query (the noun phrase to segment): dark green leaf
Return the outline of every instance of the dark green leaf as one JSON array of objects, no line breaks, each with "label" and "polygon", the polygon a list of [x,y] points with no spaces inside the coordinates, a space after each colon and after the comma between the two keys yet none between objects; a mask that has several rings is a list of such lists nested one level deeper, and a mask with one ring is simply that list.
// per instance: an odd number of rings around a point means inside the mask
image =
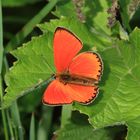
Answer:
[{"label": "dark green leaf", "polygon": [[140,4],[139,0],[119,0],[120,8],[120,12],[123,24],[124,27],[130,32],[131,32],[130,24],[129,24],[131,19],[132,19],[133,16],[136,12],[140,5]]},{"label": "dark green leaf", "polygon": [[72,122],[69,122],[69,123],[59,130],[56,134],[56,140],[113,140],[117,134],[118,132],[124,130],[120,127],[115,127],[105,128],[97,130],[95,130],[89,125],[76,124]]}]

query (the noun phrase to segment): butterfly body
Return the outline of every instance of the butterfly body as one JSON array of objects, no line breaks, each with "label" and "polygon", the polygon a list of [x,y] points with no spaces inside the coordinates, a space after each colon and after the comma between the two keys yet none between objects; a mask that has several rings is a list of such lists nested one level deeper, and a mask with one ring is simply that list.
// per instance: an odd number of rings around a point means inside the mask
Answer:
[{"label": "butterfly body", "polygon": [[55,78],[59,80],[61,82],[65,84],[70,84],[68,83],[72,84],[75,84],[83,86],[94,86],[99,83],[98,82],[96,79],[92,78],[79,75],[70,74],[67,72],[68,73],[64,73],[56,74]]},{"label": "butterfly body", "polygon": [[82,48],[83,45],[79,38],[73,34],[73,33],[66,29],[62,27],[58,27],[54,33],[53,45],[54,53],[54,64],[56,68],[56,74],[54,74],[54,79],[49,85],[45,91],[44,94],[43,99],[43,103],[49,105],[58,105],[69,104],[75,101],[84,104],[88,104],[92,102],[98,94],[98,83],[101,77],[103,69],[103,64],[101,58],[98,54],[92,52],[88,52],[78,53]]}]

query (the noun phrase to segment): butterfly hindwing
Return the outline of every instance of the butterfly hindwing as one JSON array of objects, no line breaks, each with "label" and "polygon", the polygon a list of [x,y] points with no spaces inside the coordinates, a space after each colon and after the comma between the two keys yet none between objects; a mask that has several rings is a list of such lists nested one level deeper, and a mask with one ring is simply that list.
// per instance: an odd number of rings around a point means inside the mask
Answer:
[{"label": "butterfly hindwing", "polygon": [[45,91],[43,97],[43,102],[44,104],[53,105],[69,104],[72,103],[72,99],[70,98],[68,94],[69,90],[69,89],[66,88],[65,85],[57,80],[55,80],[51,82]]},{"label": "butterfly hindwing", "polygon": [[98,88],[96,86],[92,87],[91,86],[87,87],[89,86],[85,86],[70,84],[66,84],[62,83],[57,80],[55,80],[51,82],[47,88],[44,93],[43,99],[43,103],[49,105],[56,105],[69,104],[73,102],[74,101],[81,102],[79,103],[85,104],[90,103],[96,96],[98,92]]},{"label": "butterfly hindwing", "polygon": [[77,53],[79,52],[82,47],[82,42],[72,33],[66,29],[61,27],[57,27],[59,28],[56,28],[56,30],[54,34],[53,47],[54,45],[54,61],[57,73],[58,72],[62,72],[67,69],[69,64]]},{"label": "butterfly hindwing", "polygon": [[69,93],[70,98],[74,99],[72,100],[83,104],[87,104],[92,102],[96,97],[98,93],[98,87],[96,86],[91,86],[93,87],[89,86],[85,86],[73,84],[68,84],[68,86],[70,86],[73,91],[74,92]]}]

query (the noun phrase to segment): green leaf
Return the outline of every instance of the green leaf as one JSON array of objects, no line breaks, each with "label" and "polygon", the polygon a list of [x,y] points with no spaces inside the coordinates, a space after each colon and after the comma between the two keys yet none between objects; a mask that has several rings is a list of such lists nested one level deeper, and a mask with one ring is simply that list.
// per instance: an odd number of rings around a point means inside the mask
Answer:
[{"label": "green leaf", "polygon": [[[76,2],[69,0],[62,0],[57,4],[56,8],[56,12],[55,10],[54,14],[59,17],[65,16],[63,17],[71,17],[75,19],[78,19],[78,14],[83,16],[84,19],[85,17],[85,21],[88,27],[89,26],[90,26],[95,29],[101,34],[110,35],[110,29],[107,27],[108,23],[108,19],[109,15],[108,15],[107,11],[110,6],[109,2],[106,0],[93,0],[95,1],[87,0],[83,0],[83,2],[80,1]],[[77,4],[78,6],[78,7],[76,6]],[[84,4],[81,4],[82,3]]]},{"label": "green leaf", "polygon": [[6,7],[20,6],[24,6],[23,5],[35,3],[40,1],[42,0],[29,0],[31,1],[27,0],[2,0],[2,5]]},{"label": "green leaf", "polygon": [[85,7],[83,8],[84,10],[85,15],[87,24],[94,27],[97,31],[105,34],[110,35],[111,33],[110,28],[106,25],[108,25],[108,21],[109,13],[108,15],[107,11],[111,5],[110,4],[107,0],[96,0],[92,1],[90,0],[86,0],[85,3]]},{"label": "green leaf", "polygon": [[56,9],[53,13],[55,16],[60,17],[64,16],[65,17],[69,16],[74,18],[77,19],[76,10],[74,6],[74,5],[73,1],[69,0],[62,0],[58,2],[56,6]]},{"label": "green leaf", "polygon": [[114,26],[113,26],[111,30],[112,30],[112,36],[117,37],[119,36],[120,39],[125,40],[129,40],[129,38],[128,34],[123,28],[120,23],[121,22],[116,22]]},{"label": "green leaf", "polygon": [[[100,92],[98,97],[93,104],[92,104],[88,106],[81,106],[77,104],[76,103],[74,107],[84,113],[88,114],[90,123],[96,128],[100,128],[117,124],[126,124],[128,127],[128,139],[131,140],[139,140],[135,138],[140,137],[139,131],[140,131],[139,121],[140,111],[140,102],[139,98],[140,94],[140,78],[139,74],[140,68],[140,55],[139,57],[140,49],[140,29],[136,28],[132,33],[129,38],[129,42],[127,41],[119,41],[114,44],[111,48],[101,52],[100,54],[101,54],[104,64],[104,72],[101,83],[100,88]],[[132,130],[135,130],[135,133],[132,133]]]},{"label": "green leaf", "polygon": [[84,125],[75,123],[74,122],[70,122],[67,124],[58,131],[57,130],[56,136],[57,134],[57,140],[113,140],[115,137],[118,131],[120,131],[123,129],[120,127],[114,127],[114,128],[112,127],[103,129],[95,130],[89,125],[85,124]]},{"label": "green leaf", "polygon": [[2,107],[7,107],[15,100],[26,93],[30,93],[31,91],[35,90],[38,85],[49,78],[54,72],[55,71],[53,63],[52,43],[52,39],[53,35],[51,34],[44,34],[44,35],[34,38],[29,43],[22,45],[24,46],[11,53],[19,60],[15,62],[14,65],[7,74],[5,80],[6,78],[6,83],[8,87],[6,90],[7,94],[4,96],[2,104]]}]

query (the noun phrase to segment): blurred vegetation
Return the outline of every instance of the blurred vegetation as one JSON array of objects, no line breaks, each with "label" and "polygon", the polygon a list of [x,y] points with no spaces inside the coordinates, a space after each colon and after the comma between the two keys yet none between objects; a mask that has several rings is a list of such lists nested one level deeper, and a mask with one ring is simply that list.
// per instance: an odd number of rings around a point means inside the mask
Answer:
[{"label": "blurred vegetation", "polygon": [[[138,46],[140,46],[140,0],[114,0],[110,1],[104,0],[52,0],[48,1],[44,0],[0,0],[0,94],[1,98],[0,133],[0,139],[4,140],[74,140],[123,140],[127,138],[129,140],[139,140],[140,135],[139,133],[140,127],[139,120],[140,112],[139,107],[139,84],[140,80],[139,73],[139,67],[132,69],[132,76],[137,77],[137,79],[132,78],[131,75],[124,75],[128,69],[130,69],[134,65],[139,66],[139,50]],[[51,49],[53,32],[57,26],[63,26],[74,32],[83,42],[85,48],[81,51],[92,50],[100,53],[104,63],[104,72],[102,80],[100,84],[101,89],[98,97],[91,105],[85,106],[74,103],[73,105],[53,107],[46,106],[41,103],[43,92],[49,81],[46,82],[54,71],[53,60],[53,53]],[[25,66],[35,71],[41,68],[46,76],[37,74],[33,77],[29,75],[29,70],[23,68]],[[120,85],[119,90],[116,86],[120,77],[124,77]],[[51,67],[51,72],[45,64],[45,61],[49,63]],[[43,79],[43,83],[38,83],[39,79]],[[12,64],[16,62],[19,69]],[[40,61],[44,66],[40,65]],[[117,95],[113,95],[114,91]],[[20,95],[22,97],[17,100]],[[133,98],[133,102],[129,100]],[[36,68],[36,63],[39,67]]]}]

